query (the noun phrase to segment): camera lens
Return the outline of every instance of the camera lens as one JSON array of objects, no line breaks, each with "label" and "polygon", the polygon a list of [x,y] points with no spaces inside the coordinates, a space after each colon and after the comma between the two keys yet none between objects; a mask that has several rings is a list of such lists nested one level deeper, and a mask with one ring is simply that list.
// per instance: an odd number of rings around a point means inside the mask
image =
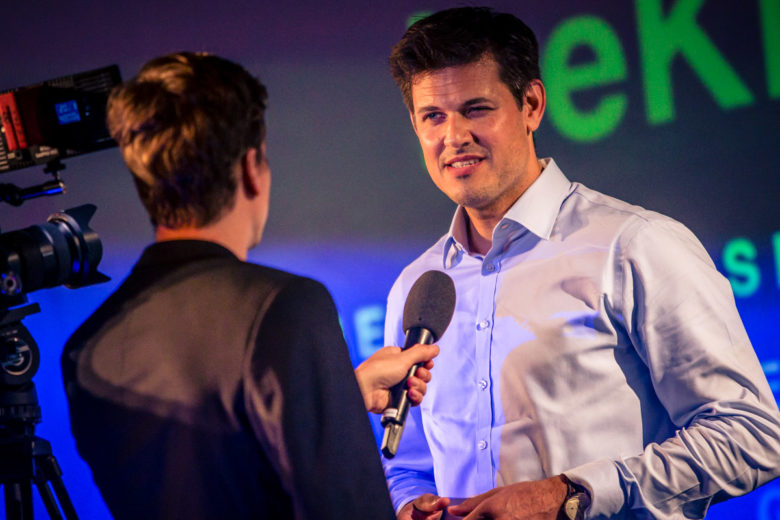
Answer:
[{"label": "camera lens", "polygon": [[[31,292],[39,289],[53,287],[63,284],[70,288],[75,288],[109,280],[106,276],[96,270],[102,256],[102,246],[98,236],[88,225],[97,208],[93,205],[87,204],[51,215],[45,224],[32,226],[0,235],[0,262],[5,262],[3,276],[16,279],[14,283],[4,284],[4,289],[13,288],[17,294]],[[15,295],[6,293],[7,297]]]}]

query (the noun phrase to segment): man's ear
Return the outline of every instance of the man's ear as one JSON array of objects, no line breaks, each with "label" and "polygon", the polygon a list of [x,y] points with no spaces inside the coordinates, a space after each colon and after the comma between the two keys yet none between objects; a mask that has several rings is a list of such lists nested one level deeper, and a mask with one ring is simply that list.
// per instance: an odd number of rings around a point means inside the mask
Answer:
[{"label": "man's ear", "polygon": [[260,194],[261,187],[260,178],[263,172],[262,167],[262,156],[265,147],[264,142],[260,149],[256,148],[250,148],[241,159],[240,186],[245,192],[248,198],[252,198]]},{"label": "man's ear", "polygon": [[524,99],[523,108],[526,117],[528,133],[536,131],[540,125],[546,106],[546,93],[543,83],[538,79],[532,79],[526,89]]}]

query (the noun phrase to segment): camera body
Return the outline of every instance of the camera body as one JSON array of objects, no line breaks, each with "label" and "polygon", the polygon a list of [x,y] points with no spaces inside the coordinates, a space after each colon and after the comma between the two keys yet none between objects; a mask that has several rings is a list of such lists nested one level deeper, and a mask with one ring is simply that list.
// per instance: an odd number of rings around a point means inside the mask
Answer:
[{"label": "camera body", "polygon": [[107,99],[112,88],[122,81],[117,65],[102,68],[49,80],[36,84],[0,92],[0,121],[2,128],[0,135],[0,173],[66,158],[114,146],[115,142],[110,136],[105,123]]}]

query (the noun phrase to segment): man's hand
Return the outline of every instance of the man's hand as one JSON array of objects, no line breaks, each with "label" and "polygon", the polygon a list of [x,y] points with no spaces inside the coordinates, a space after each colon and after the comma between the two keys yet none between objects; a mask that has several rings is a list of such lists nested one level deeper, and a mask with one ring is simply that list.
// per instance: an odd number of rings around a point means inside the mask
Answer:
[{"label": "man's hand", "polygon": [[450,503],[449,498],[441,497],[431,494],[424,494],[413,501],[406,504],[399,512],[397,516],[398,520],[437,520],[442,517],[442,513]]},{"label": "man's hand", "polygon": [[482,494],[470,498],[460,504],[449,508],[448,513],[452,515],[464,517],[468,520],[486,519],[499,520],[555,520],[567,495],[568,486],[560,475],[543,480],[523,482],[497,488]]},{"label": "man's hand", "polygon": [[426,383],[431,380],[430,370],[433,366],[433,359],[439,352],[438,346],[419,344],[402,351],[399,347],[383,347],[363,362],[354,370],[367,410],[374,413],[381,413],[390,403],[390,387],[403,380],[412,365],[422,363],[417,369],[415,376],[408,380],[409,398],[415,406],[421,402],[426,391]]}]

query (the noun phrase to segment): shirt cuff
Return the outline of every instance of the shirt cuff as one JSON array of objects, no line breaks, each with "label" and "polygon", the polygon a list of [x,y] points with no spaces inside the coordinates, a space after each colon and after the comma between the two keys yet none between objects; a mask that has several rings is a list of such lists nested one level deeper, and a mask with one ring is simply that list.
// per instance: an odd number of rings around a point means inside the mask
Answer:
[{"label": "shirt cuff", "polygon": [[404,488],[403,491],[395,490],[391,490],[390,495],[397,515],[404,506],[410,502],[411,502],[420,496],[427,493],[437,494],[437,488],[423,485],[418,485],[408,488]]},{"label": "shirt cuff", "polygon": [[625,500],[619,477],[618,469],[614,461],[604,458],[578,466],[562,473],[571,481],[588,489],[591,499],[591,503],[584,518],[591,520],[606,518],[610,518],[621,511],[625,504]]}]

